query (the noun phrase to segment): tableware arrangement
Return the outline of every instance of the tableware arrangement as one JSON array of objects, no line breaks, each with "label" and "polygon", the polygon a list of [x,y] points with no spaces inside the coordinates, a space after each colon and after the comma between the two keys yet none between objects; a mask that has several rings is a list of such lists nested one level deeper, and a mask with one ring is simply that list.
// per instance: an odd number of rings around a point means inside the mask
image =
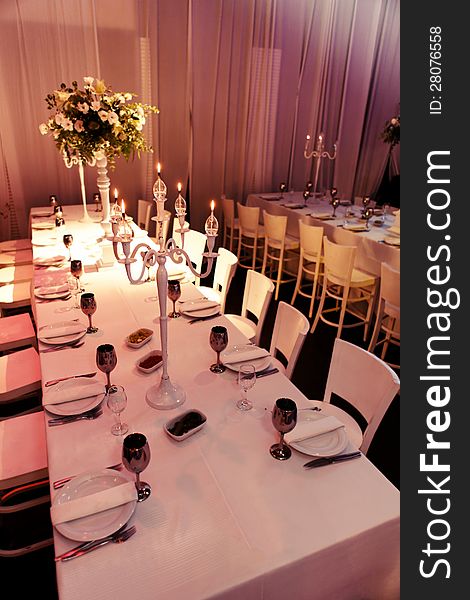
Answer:
[{"label": "tableware arrangement", "polygon": [[42,399],[43,408],[48,412],[58,417],[72,417],[100,410],[102,402],[105,396],[105,386],[96,380],[91,378],[81,379],[71,379],[56,383],[52,381],[53,385],[45,387]]},{"label": "tableware arrangement", "polygon": [[82,420],[94,420],[103,414],[103,410],[100,405],[88,411],[68,416],[59,417],[55,417],[48,420],[48,425],[49,427],[64,425],[76,422]]},{"label": "tableware arrangement", "polygon": [[94,372],[71,376],[47,381],[44,385],[48,387],[56,385],[61,382],[80,378],[90,378],[95,376],[97,372],[96,371]]},{"label": "tableware arrangement", "polygon": [[228,348],[221,355],[221,360],[224,366],[234,371],[238,372],[241,363],[249,363],[254,365],[256,371],[262,371],[269,368],[271,364],[271,356],[268,351],[255,345],[250,343],[250,344],[235,345]]},{"label": "tableware arrangement", "polygon": [[109,390],[111,386],[110,373],[113,371],[117,364],[117,355],[114,346],[110,344],[102,344],[97,347],[96,352],[96,365],[100,371],[106,374],[107,380],[106,386],[106,390]]},{"label": "tableware arrangement", "polygon": [[115,533],[101,539],[90,542],[84,543],[73,549],[55,558],[56,562],[60,561],[64,562],[81,556],[88,553],[109,543],[122,543],[126,541],[136,533],[136,526],[132,526],[126,529],[122,528]]},{"label": "tableware arrangement", "polygon": [[71,234],[66,234],[64,235],[63,236],[63,242],[66,248],[69,252],[68,262],[72,260],[71,255],[71,247],[73,243],[73,235]]},{"label": "tableware arrangement", "polygon": [[107,405],[116,417],[116,423],[111,428],[111,433],[116,436],[123,435],[128,432],[129,428],[127,424],[122,422],[120,416],[127,405],[127,396],[123,387],[119,385],[111,385],[107,391]]},{"label": "tableware arrangement", "polygon": [[165,432],[173,439],[177,441],[181,441],[200,430],[205,424],[208,418],[203,413],[195,409],[191,409],[175,417],[167,422],[164,426]]},{"label": "tableware arrangement", "polygon": [[274,427],[280,434],[280,439],[279,443],[273,444],[270,448],[270,453],[276,460],[286,460],[290,458],[292,453],[289,447],[284,441],[284,435],[295,428],[297,420],[297,407],[295,402],[288,398],[278,398],[275,403],[272,414],[272,422]]},{"label": "tableware arrangement", "polygon": [[82,293],[80,301],[80,306],[83,313],[88,317],[89,325],[85,333],[92,334],[98,332],[98,328],[92,325],[92,315],[97,311],[97,305],[95,297],[93,293]]},{"label": "tableware arrangement", "polygon": [[67,321],[61,321],[41,327],[38,331],[38,338],[40,342],[53,346],[71,345],[83,338],[86,333],[86,325],[77,320],[71,320]]},{"label": "tableware arrangement", "polygon": [[227,346],[228,342],[228,333],[226,327],[220,326],[216,326],[211,329],[209,340],[211,348],[216,352],[217,356],[217,361],[210,366],[210,370],[215,373],[221,373],[225,372],[226,368],[220,361],[220,352],[224,350]]},{"label": "tableware arrangement", "polygon": [[359,451],[350,453],[337,455],[329,457],[323,457],[315,459],[304,464],[303,467],[308,469],[315,468],[328,465],[355,459],[361,457],[362,453]]},{"label": "tableware arrangement", "polygon": [[172,301],[173,305],[173,311],[168,314],[169,318],[177,318],[181,316],[179,312],[176,311],[175,302],[180,298],[181,294],[181,288],[179,280],[168,280],[168,298]]},{"label": "tableware arrangement", "polygon": [[220,303],[204,298],[200,298],[195,300],[189,300],[179,303],[179,312],[184,315],[189,317],[193,317],[197,319],[214,316],[217,316],[220,312]]},{"label": "tableware arrangement", "polygon": [[[64,477],[53,482],[53,489],[55,490],[60,489],[67,483],[76,477],[80,475],[77,474],[76,475]],[[122,462],[120,462],[113,465],[106,467],[106,469],[121,470],[123,467]]]},{"label": "tableware arrangement", "polygon": [[[134,483],[123,473],[109,469],[104,469],[99,471],[76,476],[61,488],[52,501],[51,518],[54,526],[61,534],[70,539],[82,542],[94,542],[115,534],[125,527],[135,510],[137,499]],[[64,515],[64,510],[69,513]]]},{"label": "tableware arrangement", "polygon": [[286,433],[285,440],[290,447],[304,454],[320,457],[327,457],[339,454],[344,451],[349,442],[345,429],[344,424],[335,417],[330,415],[325,415],[315,411],[306,410],[308,411],[299,411],[297,419],[297,425],[294,431]]},{"label": "tableware arrangement", "polygon": [[238,384],[242,392],[242,397],[236,404],[237,408],[243,411],[251,410],[253,408],[253,404],[249,399],[248,401],[247,392],[256,384],[256,376],[255,365],[243,363],[239,366],[238,377]]},{"label": "tableware arrangement", "polygon": [[188,320],[188,324],[192,324],[203,321],[211,320],[220,316],[222,315],[220,314],[222,313],[218,312],[215,314],[203,317],[200,317],[194,318],[189,321]]},{"label": "tableware arrangement", "polygon": [[40,349],[39,352],[42,353],[48,353],[60,351],[70,349],[75,349],[79,348],[84,345],[84,341],[83,340],[79,340],[72,343],[67,344],[63,344],[56,346],[44,349]]},{"label": "tableware arrangement", "polygon": [[151,455],[149,445],[146,436],[140,433],[133,433],[126,436],[123,441],[122,457],[122,461],[127,470],[128,470],[136,475],[137,502],[141,502],[147,499],[151,493],[151,486],[147,483],[140,480],[140,474],[149,464]]}]

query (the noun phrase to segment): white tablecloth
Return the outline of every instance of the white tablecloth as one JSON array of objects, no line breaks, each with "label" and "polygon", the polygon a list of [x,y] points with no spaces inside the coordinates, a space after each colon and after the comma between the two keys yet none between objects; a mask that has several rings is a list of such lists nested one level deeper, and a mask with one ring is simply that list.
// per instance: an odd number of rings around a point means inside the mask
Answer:
[{"label": "white tablecloth", "polygon": [[[399,247],[387,245],[383,241],[394,222],[394,215],[386,215],[386,223],[381,227],[371,226],[369,232],[354,232],[343,229],[345,206],[339,206],[336,211],[337,219],[325,221],[315,218],[315,214],[331,214],[333,209],[326,201],[310,198],[305,208],[293,209],[281,205],[291,202],[303,204],[304,200],[300,192],[285,194],[283,200],[267,200],[269,194],[250,194],[247,199],[247,206],[258,206],[271,214],[280,215],[286,215],[288,219],[287,234],[299,239],[299,228],[298,223],[300,219],[309,224],[323,227],[325,235],[332,241],[336,243],[357,247],[356,260],[356,267],[374,275],[380,276],[380,266],[383,261],[396,270],[400,270],[400,252]],[[356,214],[360,212],[359,207],[355,207]],[[278,194],[270,194],[274,197]]]},{"label": "white tablecloth", "polygon": [[[309,406],[306,397],[281,373],[258,380],[249,394],[260,412],[239,413],[234,405],[239,396],[235,372],[214,375],[208,368],[216,358],[208,342],[211,327],[222,323],[229,331],[229,344],[244,343],[244,337],[223,317],[190,325],[186,318],[169,319],[169,370],[171,378],[184,387],[188,400],[178,411],[157,411],[146,405],[145,391],[159,381],[160,371],[147,375],[136,370],[135,362],[150,350],[160,348],[155,284],[129,285],[122,265],[86,274],[86,290],[95,292],[98,308],[92,320],[100,332],[85,337],[85,345],[78,349],[40,355],[43,380],[95,370],[95,348],[104,342],[114,344],[119,361],[110,381],[125,386],[129,404],[121,416],[133,431],[143,432],[149,440],[152,458],[141,478],[152,486],[151,498],[138,505],[131,520],[138,532],[124,544],[112,544],[66,563],[57,563],[58,590],[61,600],[134,598],[168,600],[224,599],[305,600],[376,598],[383,600],[399,598],[399,492],[366,458],[306,472],[301,465],[310,458],[294,451],[291,459],[282,463],[271,458],[268,447],[278,439],[269,417],[275,399],[285,395],[295,400],[299,408]],[[120,461],[122,440],[109,433],[114,418],[106,406],[102,418],[47,429],[50,482],[66,476],[101,469]],[[207,414],[207,423],[201,431],[179,443],[169,438],[162,429],[165,422],[192,406]],[[71,318],[87,319],[80,311],[58,312],[66,303],[60,301],[36,305],[39,326]],[[126,346],[124,337],[139,327],[149,327],[156,333],[150,342],[137,351]],[[78,544],[55,532],[55,549],[58,554]],[[182,300],[199,295],[191,283],[183,285]],[[41,255],[42,247],[34,247],[35,255]],[[52,499],[58,493],[51,488]]]}]

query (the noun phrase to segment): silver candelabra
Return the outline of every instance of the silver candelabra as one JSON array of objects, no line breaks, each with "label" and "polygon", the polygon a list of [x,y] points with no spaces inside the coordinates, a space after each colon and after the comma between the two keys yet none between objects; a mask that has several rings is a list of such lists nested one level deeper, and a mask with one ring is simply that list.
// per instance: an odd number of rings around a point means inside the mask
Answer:
[{"label": "silver candelabra", "polygon": [[[168,274],[164,264],[168,258],[177,264],[185,263],[196,278],[203,278],[209,275],[212,269],[214,259],[219,255],[213,251],[218,229],[218,223],[214,213],[214,202],[211,203],[211,213],[206,221],[205,227],[208,251],[202,255],[208,259],[205,273],[198,273],[193,267],[189,256],[184,250],[184,235],[188,230],[184,228],[186,213],[186,203],[181,193],[181,184],[178,184],[178,196],[175,202],[175,210],[180,226],[176,231],[181,234],[181,248],[177,246],[175,240],[171,237],[165,245],[163,237],[163,223],[169,216],[165,217],[164,204],[166,200],[167,187],[160,176],[160,166],[158,166],[158,176],[153,187],[154,198],[157,206],[157,230],[158,250],[143,242],[136,245],[131,253],[131,244],[133,233],[124,213],[121,218],[111,216],[111,225],[113,233],[113,250],[117,261],[125,266],[127,277],[132,284],[139,284],[144,282],[145,269],[158,263],[156,278],[160,315],[159,319],[161,340],[162,358],[162,373],[160,382],[147,390],[146,400],[149,405],[156,409],[171,409],[182,405],[185,401],[185,392],[181,386],[171,381],[168,372],[168,321],[167,310]],[[136,277],[132,276],[131,265],[137,261],[136,257],[138,253],[142,260],[141,273]],[[119,243],[122,247],[123,257],[119,253]]]},{"label": "silver candelabra", "polygon": [[315,167],[313,191],[314,196],[317,192],[317,188],[321,162],[323,158],[327,158],[330,160],[335,160],[337,152],[337,140],[333,147],[334,149],[333,154],[331,154],[324,149],[324,142],[325,136],[323,132],[321,132],[318,138],[315,150],[309,151],[311,136],[307,134],[304,151],[304,156],[307,160],[311,158],[318,159]]}]

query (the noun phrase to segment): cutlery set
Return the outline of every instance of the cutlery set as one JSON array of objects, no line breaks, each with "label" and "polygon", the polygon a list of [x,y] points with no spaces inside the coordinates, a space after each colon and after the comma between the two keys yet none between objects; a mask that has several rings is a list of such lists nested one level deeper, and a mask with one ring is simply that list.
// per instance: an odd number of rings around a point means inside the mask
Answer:
[{"label": "cutlery set", "polygon": [[85,342],[82,340],[77,340],[76,342],[70,343],[66,343],[59,345],[42,349],[39,350],[40,353],[47,353],[54,352],[67,349],[75,349],[81,347]]},{"label": "cutlery set", "polygon": [[45,383],[45,387],[48,387],[53,386],[61,382],[74,379],[81,378],[90,378],[94,377],[97,373],[96,370],[95,372],[65,377],[53,380],[48,381]]},{"label": "cutlery set", "polygon": [[36,299],[36,302],[41,304],[44,303],[48,303],[58,301],[66,301],[70,299],[72,297],[71,294],[67,294],[69,295],[60,298],[44,299]]},{"label": "cutlery set", "polygon": [[308,462],[303,465],[305,469],[310,469],[329,465],[354,459],[361,457],[362,453],[359,451],[355,451],[355,452],[327,457],[323,457],[317,458]]},{"label": "cutlery set", "polygon": [[62,425],[75,422],[81,420],[93,420],[97,418],[103,414],[103,410],[101,405],[98,406],[88,411],[84,412],[80,414],[63,416],[54,418],[48,420],[49,427]]},{"label": "cutlery set", "polygon": [[221,315],[220,311],[219,313],[212,315],[203,317],[199,317],[191,319],[188,323],[191,324],[201,321],[204,321],[213,319],[221,316]]},{"label": "cutlery set", "polygon": [[124,527],[112,534],[101,539],[85,542],[66,552],[54,558],[56,562],[60,561],[64,562],[81,556],[90,552],[109,543],[122,543],[126,541],[136,533],[136,526],[132,526],[125,530],[127,523]]},{"label": "cutlery set", "polygon": [[[53,489],[56,490],[62,488],[63,486],[74,478],[74,476],[70,476],[55,481],[53,484]],[[117,470],[121,470],[123,466],[121,462],[117,463],[117,464],[106,467],[108,469]]]}]

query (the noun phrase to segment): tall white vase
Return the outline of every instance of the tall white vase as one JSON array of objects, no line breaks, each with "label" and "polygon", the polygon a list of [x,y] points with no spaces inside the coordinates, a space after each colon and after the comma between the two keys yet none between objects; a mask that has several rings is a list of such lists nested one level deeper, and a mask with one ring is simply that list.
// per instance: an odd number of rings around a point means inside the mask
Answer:
[{"label": "tall white vase", "polygon": [[110,181],[109,177],[107,175],[107,158],[104,154],[98,153],[96,155],[96,163],[98,175],[97,180],[97,185],[100,193],[103,210],[103,217],[101,222],[110,225],[110,203],[109,199]]},{"label": "tall white vase", "polygon": [[83,207],[83,215],[79,222],[89,223],[94,221],[89,216],[87,209],[86,196],[84,174],[84,165],[82,161],[79,161],[78,165],[79,171],[81,190],[82,199]]}]

